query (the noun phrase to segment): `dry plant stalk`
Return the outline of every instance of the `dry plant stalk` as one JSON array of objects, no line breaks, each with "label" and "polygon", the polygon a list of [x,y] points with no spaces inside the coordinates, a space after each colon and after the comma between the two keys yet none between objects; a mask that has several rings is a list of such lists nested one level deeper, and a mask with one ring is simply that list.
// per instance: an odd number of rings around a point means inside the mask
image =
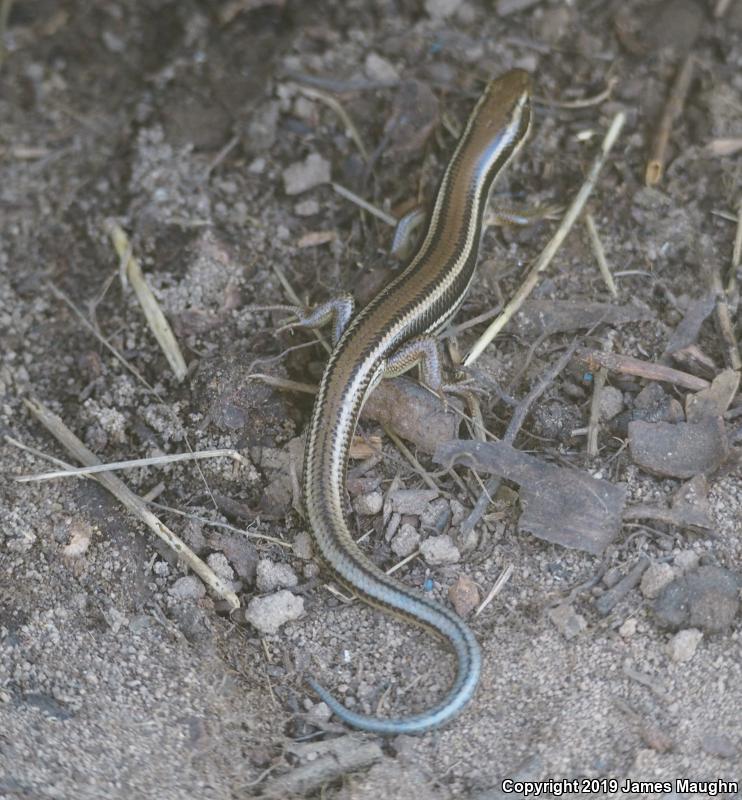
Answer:
[{"label": "dry plant stalk", "polygon": [[[179,556],[183,563],[195,572],[218,596],[226,601],[233,610],[240,607],[239,600],[229,584],[220,578],[178,537],[151,512],[144,501],[127,487],[118,477],[108,472],[91,476],[107,489],[130,511],[142,521]],[[94,466],[100,463],[96,456],[81,442],[59,417],[35,399],[25,399],[24,403],[36,419],[64,446],[67,451],[86,466]]]},{"label": "dry plant stalk", "polygon": [[682,114],[692,77],[695,60],[692,54],[686,57],[678,73],[667,100],[660,121],[651,149],[645,172],[645,184],[650,187],[658,184],[662,178],[666,157],[666,150],[673,123]]},{"label": "dry plant stalk", "polygon": [[616,285],[606,259],[604,249],[600,238],[592,215],[588,212],[585,216],[585,221],[594,254],[602,277],[611,294],[615,299],[618,295]]},{"label": "dry plant stalk", "polygon": [[474,345],[464,361],[464,366],[468,367],[472,365],[495,337],[501,331],[523,304],[537,284],[539,275],[550,263],[567,235],[582,212],[587,201],[595,186],[599,174],[625,122],[625,116],[622,111],[615,115],[603,141],[600,151],[594,160],[582,185],[572,201],[555,233],[527,274],[525,280],[499,316],[494,320]]},{"label": "dry plant stalk", "polygon": [[126,275],[132,286],[150,327],[178,381],[182,381],[187,372],[187,367],[181,351],[170,326],[155,297],[145,279],[138,261],[131,254],[131,247],[128,237],[121,227],[112,221],[107,228],[117,253],[122,262]]},{"label": "dry plant stalk", "polygon": [[659,364],[644,361],[630,356],[582,348],[576,352],[577,358],[585,363],[594,371],[602,367],[612,372],[631,375],[655,381],[670,383],[692,391],[699,391],[709,387],[710,383],[702,378]]}]

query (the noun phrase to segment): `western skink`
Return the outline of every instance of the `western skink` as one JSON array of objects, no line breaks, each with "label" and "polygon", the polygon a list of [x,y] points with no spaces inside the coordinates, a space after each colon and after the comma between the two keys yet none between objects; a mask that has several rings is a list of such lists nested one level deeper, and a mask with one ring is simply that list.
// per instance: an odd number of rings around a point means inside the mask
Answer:
[{"label": "western skink", "polygon": [[352,301],[348,296],[323,305],[297,324],[314,328],[333,318],[336,342],[322,378],[307,434],[304,473],[304,502],[316,547],[335,577],[368,603],[401,616],[436,633],[450,644],[458,660],[455,681],[443,700],[425,712],[397,719],[383,719],[350,711],[314,680],[308,682],[339,719],[356,728],[385,735],[420,733],[448,721],[471,699],[480,675],[481,657],[477,640],[465,622],[452,610],[403,586],[372,563],[354,541],[348,519],[345,483],[350,445],[365,398],[383,377],[398,374],[420,363],[425,382],[440,392],[442,384],[434,333],[444,327],[458,311],[472,282],[485,213],[493,183],[524,142],[531,122],[530,79],[526,72],[513,70],[490,82],[471,114],[441,180],[421,244],[404,270],[352,319]]}]

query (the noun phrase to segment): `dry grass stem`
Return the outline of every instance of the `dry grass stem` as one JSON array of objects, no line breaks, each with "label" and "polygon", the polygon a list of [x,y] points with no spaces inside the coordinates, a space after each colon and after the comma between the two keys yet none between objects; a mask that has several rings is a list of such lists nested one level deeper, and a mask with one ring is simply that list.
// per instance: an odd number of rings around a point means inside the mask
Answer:
[{"label": "dry grass stem", "polygon": [[227,449],[214,449],[210,450],[184,453],[106,463],[90,466],[52,471],[43,473],[23,475],[15,478],[16,482],[38,482],[61,478],[95,474],[103,472],[129,469],[157,465],[162,465],[175,462],[222,457],[228,457],[244,465],[250,464],[237,450]]},{"label": "dry grass stem", "polygon": [[595,375],[594,380],[593,393],[591,401],[590,416],[587,431],[587,456],[594,457],[598,455],[598,440],[600,416],[600,406],[601,396],[607,377],[607,369],[601,367]]},{"label": "dry grass stem", "polygon": [[736,305],[737,300],[736,296],[737,292],[737,272],[742,264],[742,197],[739,199],[737,210],[735,238],[733,247],[731,268],[729,274],[725,290],[730,302]]},{"label": "dry grass stem", "polygon": [[582,185],[569,206],[554,235],[531,268],[521,286],[499,316],[491,324],[477,341],[464,361],[464,367],[473,364],[494,338],[501,331],[523,304],[537,284],[540,273],[548,266],[567,235],[582,212],[589,197],[594,189],[599,174],[625,122],[625,116],[622,111],[615,115],[602,143],[601,150],[594,160]]},{"label": "dry grass stem", "polygon": [[261,373],[252,373],[246,377],[252,379],[259,380],[269,385],[288,391],[292,391],[313,394],[317,394],[318,388],[316,385],[290,380],[267,374]]},{"label": "dry grass stem", "polygon": [[399,562],[388,569],[386,572],[387,575],[392,575],[401,568],[414,559],[419,556],[421,551],[418,549],[413,552],[404,558]]},{"label": "dry grass stem", "polygon": [[187,367],[181,351],[170,326],[155,297],[145,279],[138,261],[131,253],[131,246],[127,235],[117,223],[109,222],[107,229],[119,257],[125,265],[126,275],[136,295],[146,319],[155,337],[178,381],[182,381],[187,373]]},{"label": "dry grass stem", "polygon": [[392,215],[371,204],[350,190],[339,184],[332,182],[331,185],[334,191],[338,194],[379,219],[392,227],[396,227],[398,220]]},{"label": "dry grass stem", "polygon": [[331,95],[319,89],[296,84],[301,93],[310,98],[319,100],[330,108],[338,117],[345,126],[350,137],[356,145],[364,160],[368,162],[369,157],[368,152],[357,128],[341,103]]},{"label": "dry grass stem", "polygon": [[695,61],[692,54],[686,57],[677,75],[664,108],[652,145],[645,173],[645,185],[650,186],[655,186],[661,181],[666,159],[666,151],[673,124],[683,111],[687,94],[690,87]]},{"label": "dry grass stem", "polygon": [[536,98],[536,102],[542,105],[564,109],[580,109],[593,106],[598,105],[609,99],[613,90],[618,82],[618,77],[612,76],[607,79],[606,87],[599,93],[593,96],[569,101],[560,101],[542,97]]},{"label": "dry grass stem", "polygon": [[156,502],[148,497],[153,492],[149,492],[144,498],[148,504],[160,510],[164,511],[196,521],[208,526],[222,529],[242,535],[247,538],[258,539],[274,544],[287,549],[293,549],[293,545],[279,538],[237,527],[230,524],[199,515],[191,512],[187,512],[177,508]]},{"label": "dry grass stem", "polygon": [[617,298],[618,294],[614,279],[606,260],[603,246],[600,238],[592,215],[588,212],[585,216],[585,222],[594,254],[602,277],[608,289],[613,297]]},{"label": "dry grass stem", "polygon": [[722,157],[734,155],[742,149],[742,137],[734,137],[732,138],[719,138],[711,140],[705,147],[705,151],[706,155],[714,157]]},{"label": "dry grass stem", "polygon": [[[126,508],[143,522],[169,547],[175,552],[186,566],[193,570],[214,592],[218,596],[229,604],[232,609],[240,608],[239,601],[231,586],[220,578],[178,537],[151,512],[144,501],[130,490],[118,477],[108,472],[91,476],[112,493]],[[25,399],[24,403],[35,418],[79,461],[88,466],[99,465],[98,459],[72,432],[57,415],[52,412],[35,399]]]},{"label": "dry grass stem", "polygon": [[514,570],[513,564],[508,564],[497,579],[495,583],[490,591],[477,609],[474,614],[474,618],[478,617],[492,601],[496,595],[500,593],[510,578]]}]

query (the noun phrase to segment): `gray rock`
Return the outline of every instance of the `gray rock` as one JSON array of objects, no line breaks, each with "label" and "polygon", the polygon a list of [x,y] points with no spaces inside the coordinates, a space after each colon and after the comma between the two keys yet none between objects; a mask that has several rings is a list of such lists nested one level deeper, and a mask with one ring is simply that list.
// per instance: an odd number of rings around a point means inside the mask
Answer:
[{"label": "gray rock", "polygon": [[724,631],[730,627],[740,607],[739,591],[742,584],[742,576],[717,566],[703,566],[696,570],[672,581],[661,591],[654,604],[654,614],[659,625],[674,630],[690,627],[709,633]]},{"label": "gray rock", "polygon": [[360,495],[355,498],[353,502],[354,509],[359,515],[368,516],[375,515],[381,511],[383,504],[383,494],[379,491],[374,491],[369,493]]},{"label": "gray rock", "polygon": [[412,514],[418,516],[422,515],[426,510],[429,504],[439,496],[437,490],[399,489],[389,493],[389,499],[392,511],[402,514]]},{"label": "gray rock", "polygon": [[673,560],[673,564],[680,573],[685,573],[696,569],[699,564],[699,556],[694,550],[684,550],[676,554]]},{"label": "gray rock", "polygon": [[329,162],[317,153],[310,153],[304,161],[296,162],[284,170],[283,175],[284,187],[287,195],[299,194],[330,181],[331,172]]},{"label": "gray rock", "polygon": [[431,566],[458,562],[460,558],[460,553],[449,535],[442,535],[428,538],[421,544],[420,549],[424,559]]},{"label": "gray rock", "polygon": [[693,628],[680,631],[673,636],[666,648],[669,656],[674,661],[680,663],[686,662],[692,659],[700,642],[703,637],[703,633],[697,629]]},{"label": "gray rock", "polygon": [[601,392],[600,401],[600,419],[605,421],[610,420],[617,416],[623,409],[623,396],[620,390],[614,387],[609,386],[605,386]]},{"label": "gray rock", "polygon": [[564,603],[548,610],[548,615],[552,622],[560,633],[568,640],[574,638],[588,626],[584,617],[576,612],[571,605]]},{"label": "gray rock", "polygon": [[169,589],[169,594],[177,599],[186,600],[197,600],[202,598],[206,595],[206,590],[202,582],[194,575],[189,575],[179,578]]},{"label": "gray rock", "polygon": [[642,577],[640,588],[645,598],[652,599],[656,598],[665,586],[669,584],[676,576],[676,572],[670,564],[662,562],[650,564]]},{"label": "gray rock", "polygon": [[394,553],[402,558],[408,556],[417,548],[420,541],[420,535],[414,526],[406,523],[402,525],[392,540],[391,544],[391,548]]},{"label": "gray rock", "polygon": [[256,577],[256,585],[259,591],[264,592],[269,592],[279,588],[292,587],[298,585],[298,577],[290,565],[282,562],[274,562],[269,559],[261,559],[258,563]]},{"label": "gray rock", "polygon": [[245,613],[246,620],[261,632],[274,635],[282,625],[300,617],[304,611],[304,600],[285,589],[264,597],[256,597],[250,600]]}]

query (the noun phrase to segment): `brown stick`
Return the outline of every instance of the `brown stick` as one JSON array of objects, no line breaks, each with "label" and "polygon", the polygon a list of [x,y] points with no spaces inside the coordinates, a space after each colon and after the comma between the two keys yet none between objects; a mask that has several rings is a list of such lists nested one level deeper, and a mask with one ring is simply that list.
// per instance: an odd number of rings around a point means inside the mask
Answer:
[{"label": "brown stick", "polygon": [[656,186],[660,181],[663,174],[666,157],[666,150],[673,124],[683,111],[687,94],[690,86],[695,61],[692,54],[686,57],[678,73],[666,102],[652,146],[645,173],[645,182],[647,186]]},{"label": "brown stick", "polygon": [[699,391],[708,387],[710,383],[702,378],[659,364],[644,361],[630,356],[587,349],[577,350],[577,358],[586,363],[593,372],[602,367],[612,372],[631,375],[657,381],[670,383],[694,391]]}]

